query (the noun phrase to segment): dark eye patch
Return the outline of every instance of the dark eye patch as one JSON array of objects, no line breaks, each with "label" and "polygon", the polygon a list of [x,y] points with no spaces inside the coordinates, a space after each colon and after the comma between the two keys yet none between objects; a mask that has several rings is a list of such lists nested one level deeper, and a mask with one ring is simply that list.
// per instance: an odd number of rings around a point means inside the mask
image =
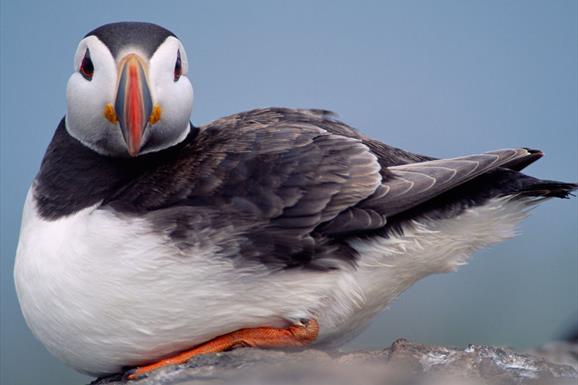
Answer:
[{"label": "dark eye patch", "polygon": [[82,76],[86,79],[90,81],[92,79],[94,72],[94,66],[90,56],[90,51],[87,49],[83,58],[79,71]]},{"label": "dark eye patch", "polygon": [[174,81],[177,81],[180,77],[182,74],[182,65],[181,60],[180,51],[181,50],[177,51],[177,58],[175,63],[174,74]]}]

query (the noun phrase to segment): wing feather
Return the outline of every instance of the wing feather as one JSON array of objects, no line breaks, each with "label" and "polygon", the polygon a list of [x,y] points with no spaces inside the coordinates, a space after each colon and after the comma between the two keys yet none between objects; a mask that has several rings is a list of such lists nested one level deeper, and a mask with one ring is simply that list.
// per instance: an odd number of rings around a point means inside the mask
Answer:
[{"label": "wing feather", "polygon": [[384,180],[383,184],[384,188],[378,189],[376,193],[361,205],[365,207],[373,207],[379,212],[389,217],[411,208],[450,190],[494,169],[506,166],[511,163],[533,155],[528,150],[523,149],[510,149],[498,150],[485,153],[454,158],[434,160],[388,167],[389,177]]},{"label": "wing feather", "polygon": [[187,246],[207,227],[231,232],[235,247],[223,246],[236,250],[236,256],[281,267],[309,265],[325,267],[328,259],[354,260],[355,256],[343,241],[350,234],[357,234],[385,227],[388,218],[418,205],[499,167],[519,168],[535,159],[537,153],[526,149],[508,149],[449,159],[436,159],[404,151],[364,137],[346,125],[337,121],[325,111],[280,109],[275,108],[250,111],[221,119],[200,128],[196,137],[179,152],[179,158],[166,169],[161,167],[146,171],[134,184],[123,189],[111,204],[121,204],[148,212],[161,229],[172,228],[166,233],[179,238],[176,243]]}]

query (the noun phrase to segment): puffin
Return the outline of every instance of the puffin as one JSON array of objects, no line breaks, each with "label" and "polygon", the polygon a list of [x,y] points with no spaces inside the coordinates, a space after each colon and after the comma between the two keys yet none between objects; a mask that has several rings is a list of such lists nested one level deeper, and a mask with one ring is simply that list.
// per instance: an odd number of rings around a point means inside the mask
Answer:
[{"label": "puffin", "polygon": [[51,353],[76,370],[95,377],[125,372],[129,379],[139,378],[162,366],[183,363],[195,356],[243,347],[274,349],[338,346],[358,334],[370,320],[412,284],[428,275],[456,270],[475,250],[515,236],[516,226],[533,206],[550,198],[568,198],[578,184],[538,179],[521,173],[522,169],[542,157],[543,153],[531,148],[509,148],[443,160],[398,149],[368,137],[338,120],[332,112],[316,109],[262,108],[231,115],[197,127],[190,122],[194,92],[188,76],[189,65],[184,45],[172,32],[158,25],[140,22],[118,22],[97,27],[81,40],[74,56],[74,70],[66,87],[67,111],[55,132],[25,200],[14,274],[21,311],[31,331]]}]

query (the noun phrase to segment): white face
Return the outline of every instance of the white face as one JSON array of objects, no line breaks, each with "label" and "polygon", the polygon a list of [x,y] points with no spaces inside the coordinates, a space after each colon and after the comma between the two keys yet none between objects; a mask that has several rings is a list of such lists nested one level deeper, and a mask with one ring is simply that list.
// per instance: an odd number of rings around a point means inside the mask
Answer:
[{"label": "white face", "polygon": [[187,76],[188,66],[186,53],[181,43],[177,38],[170,36],[158,47],[150,59],[136,49],[128,48],[120,52],[115,59],[109,49],[95,36],[88,36],[79,42],[74,61],[75,71],[69,79],[67,87],[67,104],[66,127],[71,135],[88,147],[103,155],[127,157],[134,156],[161,150],[177,144],[185,138],[190,128],[189,118],[192,111],[193,95],[192,86]]}]

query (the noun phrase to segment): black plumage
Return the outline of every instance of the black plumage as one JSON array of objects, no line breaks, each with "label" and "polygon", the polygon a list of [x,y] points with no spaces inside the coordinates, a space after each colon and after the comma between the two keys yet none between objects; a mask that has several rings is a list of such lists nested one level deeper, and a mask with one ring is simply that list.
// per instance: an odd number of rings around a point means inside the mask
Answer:
[{"label": "black plumage", "polygon": [[127,48],[126,42],[131,41],[131,47],[139,49],[150,58],[158,47],[170,36],[175,36],[172,32],[160,26],[154,24],[141,22],[118,22],[104,25],[97,28],[86,34],[85,37],[91,36],[95,36],[107,46],[113,56],[117,57],[121,50]]},{"label": "black plumage", "polygon": [[567,196],[577,185],[533,179],[516,171],[542,156],[538,151],[523,149],[505,150],[467,157],[439,160],[401,150],[364,137],[325,111],[272,108],[249,111],[220,119],[200,128],[193,128],[185,141],[166,150],[129,159],[117,159],[97,154],[70,136],[61,122],[44,158],[35,190],[39,211],[44,218],[55,219],[96,204],[119,215],[140,216],[148,219],[157,231],[166,233],[182,249],[202,240],[197,235],[208,229],[229,232],[232,236],[219,246],[241,262],[259,262],[275,268],[302,267],[322,269],[333,268],[337,260],[355,263],[356,256],[346,241],[350,238],[384,234],[404,221],[424,215],[439,216],[454,215],[465,208],[505,195]]}]

